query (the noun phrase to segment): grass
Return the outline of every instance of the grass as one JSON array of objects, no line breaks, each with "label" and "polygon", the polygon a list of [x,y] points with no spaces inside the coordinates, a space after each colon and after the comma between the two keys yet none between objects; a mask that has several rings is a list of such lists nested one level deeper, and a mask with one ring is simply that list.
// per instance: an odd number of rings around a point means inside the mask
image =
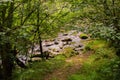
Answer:
[{"label": "grass", "polygon": [[118,64],[119,66],[120,59],[115,55],[115,51],[114,48],[110,48],[109,45],[109,43],[103,40],[91,40],[93,41],[89,41],[89,43],[87,43],[85,50],[86,50],[85,52],[93,50],[91,51],[94,51],[94,53],[90,56],[86,62],[84,62],[82,68],[74,74],[70,75],[68,78],[68,80],[120,80],[118,77],[117,79],[117,75],[119,74],[118,68],[119,70]]},{"label": "grass", "polygon": [[[67,48],[65,48],[62,53],[63,54],[60,54],[56,56],[55,57],[50,59],[51,60],[40,61],[28,63],[30,64],[28,66],[30,67],[27,69],[22,69],[18,68],[15,70],[13,76],[14,74],[14,80],[43,80],[45,76],[49,73],[51,73],[55,70],[59,68],[64,66],[66,62],[65,63],[66,58],[68,58],[74,55],[76,55],[76,54],[73,49],[74,48],[69,47]],[[57,80],[55,77],[53,80]]]},{"label": "grass", "polygon": [[108,42],[104,40],[97,39],[95,40],[91,40],[85,43],[86,44],[85,49],[86,51],[91,50],[95,50],[99,48],[104,48],[109,46],[109,43]]},{"label": "grass", "polygon": [[30,64],[29,65],[30,67],[29,68],[25,70],[26,69],[19,69],[19,68],[14,71],[14,80],[43,80],[44,76],[48,73],[50,73],[54,70],[58,68],[63,67],[61,66],[65,64],[65,57],[61,55],[59,55],[54,58],[49,60],[38,62],[33,62]]},{"label": "grass", "polygon": [[67,58],[77,55],[78,53],[74,51],[75,50],[71,47],[65,47],[67,48],[63,48],[65,49],[61,52],[63,56],[65,56]]},{"label": "grass", "polygon": [[[91,40],[86,43],[86,44],[84,52],[87,53],[88,51],[92,51],[93,53],[87,60],[83,62],[82,66],[83,67],[79,69],[81,70],[77,70],[77,72],[68,76],[68,80],[120,80],[119,78],[120,72],[119,68],[120,60],[115,54],[115,49],[111,47],[109,47],[109,43],[103,40]],[[29,68],[25,70],[23,69],[19,69],[19,68],[15,70],[14,75],[14,80],[43,80],[45,76],[49,73],[52,73],[53,71],[63,67],[65,67],[65,60],[71,56],[72,56],[76,55],[73,50],[72,48],[68,47],[63,50],[63,54],[58,55],[53,58],[49,60],[37,62],[33,62],[30,64],[28,65],[30,66]],[[58,77],[53,77],[52,80],[59,80]],[[72,65],[73,65],[72,61],[71,63],[67,64],[68,67]]]}]

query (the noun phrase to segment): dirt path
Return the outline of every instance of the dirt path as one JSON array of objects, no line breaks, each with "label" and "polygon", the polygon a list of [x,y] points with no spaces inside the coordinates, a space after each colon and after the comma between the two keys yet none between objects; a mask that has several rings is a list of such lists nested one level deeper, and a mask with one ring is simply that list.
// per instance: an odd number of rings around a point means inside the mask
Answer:
[{"label": "dirt path", "polygon": [[72,74],[73,74],[77,71],[82,67],[82,63],[85,61],[86,61],[90,54],[88,52],[87,54],[83,54],[74,56],[70,58],[66,59],[66,64],[62,67],[58,69],[53,71],[53,72],[48,74],[45,78],[44,80],[67,80],[67,77]]}]

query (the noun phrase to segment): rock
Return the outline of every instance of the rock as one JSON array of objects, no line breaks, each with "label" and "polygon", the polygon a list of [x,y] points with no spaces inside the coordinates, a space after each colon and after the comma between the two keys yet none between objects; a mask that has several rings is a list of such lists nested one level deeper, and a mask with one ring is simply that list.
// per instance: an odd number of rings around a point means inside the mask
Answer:
[{"label": "rock", "polygon": [[39,50],[39,45],[35,45],[34,50],[35,51]]},{"label": "rock", "polygon": [[40,54],[40,52],[35,52],[34,50],[33,54]]},{"label": "rock", "polygon": [[[54,55],[60,54],[63,49],[67,47],[71,47],[75,49],[75,51],[80,52],[82,49],[83,51],[84,46],[85,45],[81,44],[81,40],[80,35],[83,34],[83,33],[75,31],[76,30],[71,30],[73,31],[70,31],[66,33],[59,33],[57,38],[50,40],[44,40],[42,41],[43,51],[44,52],[48,51],[49,52],[53,54],[51,55],[55,54]],[[34,50],[34,54],[40,54],[39,45],[36,44]]]},{"label": "rock", "polygon": [[32,63],[34,61],[42,61],[42,58],[38,57],[33,57],[35,58],[31,58]]},{"label": "rock", "polygon": [[83,47],[83,45],[81,44],[77,47]]},{"label": "rock", "polygon": [[74,48],[74,46],[70,45],[66,45],[62,48],[64,49],[70,47],[70,48]]},{"label": "rock", "polygon": [[43,47],[43,52],[49,51],[49,47]]},{"label": "rock", "polygon": [[88,37],[88,35],[83,33],[82,35],[81,33],[79,37],[82,39],[87,39]]},{"label": "rock", "polygon": [[61,41],[63,42],[71,42],[73,40],[70,38],[66,38]]},{"label": "rock", "polygon": [[39,49],[37,50],[36,51],[36,52],[40,52],[40,49]]},{"label": "rock", "polygon": [[46,42],[44,46],[47,47],[54,45],[52,42]]},{"label": "rock", "polygon": [[63,47],[60,47],[61,50]]},{"label": "rock", "polygon": [[53,43],[56,45],[60,44],[56,41]]},{"label": "rock", "polygon": [[64,33],[63,36],[67,36],[68,34],[69,33]]},{"label": "rock", "polygon": [[22,62],[25,64],[25,61],[30,57],[23,55],[17,55],[17,58]]},{"label": "rock", "polygon": [[37,57],[44,58],[48,59],[51,53],[48,51],[44,51],[42,56],[42,54],[36,54],[31,56],[31,58],[33,58]]},{"label": "rock", "polygon": [[75,46],[75,48],[79,48],[83,47],[83,44],[79,44]]},{"label": "rock", "polygon": [[75,51],[83,51],[83,48],[74,48]]},{"label": "rock", "polygon": [[63,47],[63,42],[59,42],[58,46],[61,50]]}]

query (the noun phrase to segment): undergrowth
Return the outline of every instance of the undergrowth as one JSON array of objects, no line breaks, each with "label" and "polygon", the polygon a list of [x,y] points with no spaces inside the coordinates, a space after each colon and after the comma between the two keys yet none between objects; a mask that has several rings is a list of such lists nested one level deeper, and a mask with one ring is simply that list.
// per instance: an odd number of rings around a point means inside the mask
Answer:
[{"label": "undergrowth", "polygon": [[14,74],[14,80],[43,80],[44,76],[48,74],[46,73],[50,73],[54,70],[58,68],[63,67],[61,66],[65,64],[65,57],[63,55],[59,55],[54,58],[49,60],[37,62],[33,62],[29,63],[29,68],[27,69],[20,69],[18,68],[15,70],[13,76]]},{"label": "undergrowth", "polygon": [[66,47],[66,49],[65,47],[61,53],[61,55],[62,55],[67,58],[80,54],[78,52],[74,51],[74,49],[70,47]]},{"label": "undergrowth", "polygon": [[85,63],[84,61],[82,68],[79,71],[74,74],[70,75],[68,78],[68,80],[120,80],[119,78],[120,72],[119,67],[120,69],[120,60],[115,54],[115,49],[110,47],[109,48],[109,43],[103,40],[91,40],[93,41],[89,41],[89,42],[86,46],[84,51],[86,52],[89,51],[93,51],[93,53],[88,59]]}]

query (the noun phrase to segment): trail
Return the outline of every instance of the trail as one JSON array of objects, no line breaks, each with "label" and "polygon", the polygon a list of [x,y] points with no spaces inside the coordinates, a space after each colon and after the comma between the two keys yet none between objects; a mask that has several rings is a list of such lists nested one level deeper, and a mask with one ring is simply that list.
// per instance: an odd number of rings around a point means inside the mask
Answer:
[{"label": "trail", "polygon": [[67,80],[67,77],[71,75],[72,74],[73,74],[79,70],[81,69],[79,68],[81,68],[84,61],[87,61],[87,59],[90,55],[90,52],[89,52],[85,54],[81,54],[71,57],[72,58],[68,58],[66,59],[66,63],[67,64],[63,65],[64,66],[60,68],[55,70],[51,73],[49,73],[45,76],[44,80]]}]

